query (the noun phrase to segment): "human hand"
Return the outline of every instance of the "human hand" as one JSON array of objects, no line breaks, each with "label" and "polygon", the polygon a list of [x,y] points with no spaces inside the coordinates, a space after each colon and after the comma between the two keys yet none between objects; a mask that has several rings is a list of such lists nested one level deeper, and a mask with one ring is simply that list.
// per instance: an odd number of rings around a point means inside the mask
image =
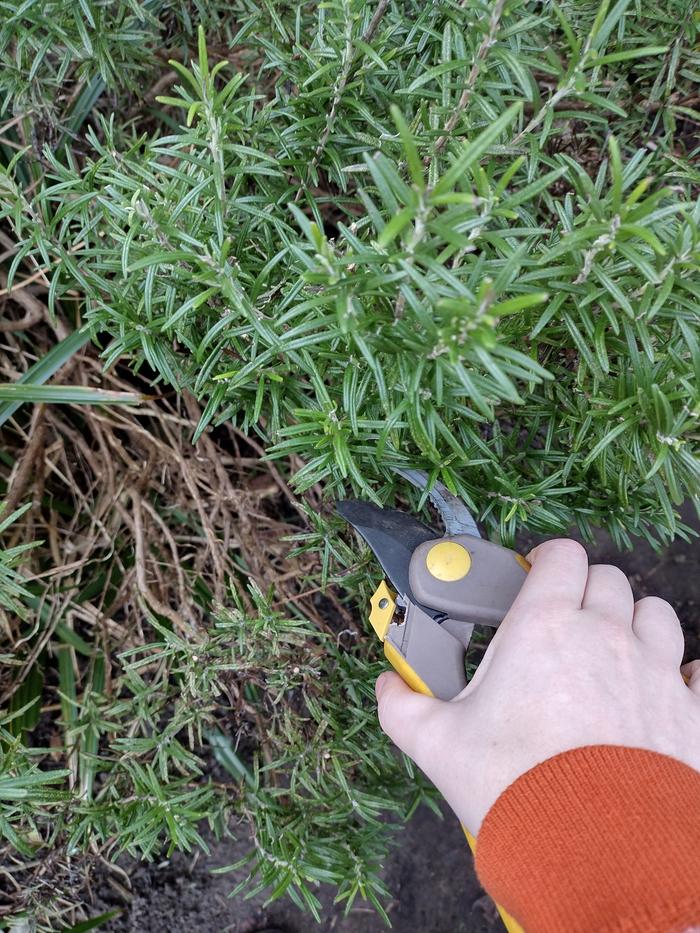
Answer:
[{"label": "human hand", "polygon": [[517,598],[493,638],[473,679],[459,696],[448,702],[414,693],[395,672],[382,673],[376,684],[381,727],[436,785],[468,830],[475,836],[488,810],[507,786],[537,764],[561,752],[588,745],[619,745],[646,749],[672,756],[700,771],[700,660],[686,665],[687,687],[679,671],[684,649],[683,633],[674,609],[663,600],[652,596],[635,602],[625,573],[612,565],[589,565],[584,548],[573,540],[559,539],[540,545],[528,556],[533,566]]}]

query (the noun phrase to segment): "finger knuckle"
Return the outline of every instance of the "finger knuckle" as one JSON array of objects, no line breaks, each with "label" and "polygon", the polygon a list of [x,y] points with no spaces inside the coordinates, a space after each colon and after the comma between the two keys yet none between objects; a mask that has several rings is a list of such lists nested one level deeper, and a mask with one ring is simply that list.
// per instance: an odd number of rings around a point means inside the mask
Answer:
[{"label": "finger knuckle", "polygon": [[612,581],[616,580],[620,582],[628,582],[628,578],[626,573],[622,569],[615,565],[609,564],[594,564],[589,568],[589,573],[604,575]]},{"label": "finger knuckle", "polygon": [[642,611],[646,613],[668,616],[672,616],[675,620],[677,617],[676,612],[670,603],[662,598],[657,596],[646,596],[637,601],[635,605],[635,611]]},{"label": "finger knuckle", "polygon": [[548,541],[541,545],[542,550],[572,560],[576,560],[587,557],[586,551],[582,544],[573,539],[565,538],[556,538]]}]

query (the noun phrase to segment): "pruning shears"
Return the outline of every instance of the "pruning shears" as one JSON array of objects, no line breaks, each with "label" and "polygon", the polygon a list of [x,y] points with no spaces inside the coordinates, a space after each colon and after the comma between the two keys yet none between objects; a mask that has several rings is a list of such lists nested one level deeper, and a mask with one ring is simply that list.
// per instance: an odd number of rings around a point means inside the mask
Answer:
[{"label": "pruning shears", "polygon": [[[361,536],[373,551],[386,574],[371,598],[370,624],[383,644],[386,659],[409,686],[418,692],[448,701],[458,695],[467,684],[465,661],[474,625],[499,626],[517,595],[530,567],[525,557],[482,538],[467,505],[439,482],[435,482],[428,493],[445,526],[443,536],[407,512],[359,500],[342,500],[335,505],[338,512]],[[423,491],[428,487],[428,476],[420,470],[401,469],[396,472]],[[518,923],[499,906],[499,911],[509,933],[523,933]],[[476,840],[464,830],[473,851]]]}]

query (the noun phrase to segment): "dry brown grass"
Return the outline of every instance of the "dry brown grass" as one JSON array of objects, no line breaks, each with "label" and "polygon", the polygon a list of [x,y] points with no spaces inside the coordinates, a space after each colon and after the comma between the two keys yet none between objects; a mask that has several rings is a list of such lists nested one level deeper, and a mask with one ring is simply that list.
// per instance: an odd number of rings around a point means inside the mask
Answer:
[{"label": "dry brown grass", "polygon": [[[39,540],[44,544],[28,555],[25,577],[40,587],[47,616],[21,670],[3,678],[2,703],[6,702],[61,621],[80,632],[96,631],[106,651],[144,642],[144,609],[169,620],[178,632],[193,640],[207,623],[207,605],[224,602],[230,577],[251,577],[263,591],[274,585],[281,602],[303,600],[304,612],[322,629],[328,626],[303,582],[315,569],[313,557],[289,559],[290,544],[286,538],[304,528],[304,510],[276,465],[262,461],[262,448],[230,423],[205,433],[194,446],[191,441],[201,411],[193,395],[155,394],[149,386],[149,400],[132,409],[37,405],[31,412],[24,408],[2,430],[6,459],[0,466],[0,477],[11,507],[30,501],[33,506],[13,528],[7,545]],[[0,348],[0,380],[13,380],[65,330],[43,324],[32,328],[32,353],[19,333],[6,333]],[[57,377],[74,384],[132,391],[139,378],[118,370],[104,374],[95,348],[87,347]],[[305,497],[307,505],[320,509],[320,492],[312,489]],[[12,637],[15,625],[5,618]]]},{"label": "dry brown grass", "polygon": [[[322,509],[320,490],[311,489],[300,502],[284,479],[298,464],[264,462],[262,446],[229,423],[206,431],[195,445],[191,441],[202,411],[193,395],[158,391],[143,377],[119,367],[105,374],[96,347],[88,346],[68,362],[51,381],[148,393],[139,407],[24,406],[3,426],[0,486],[11,509],[29,502],[32,507],[7,531],[5,547],[40,540],[40,546],[27,553],[22,572],[38,600],[27,621],[5,614],[0,617],[0,643],[16,662],[0,669],[0,710],[21,702],[21,688],[36,662],[42,669],[67,627],[105,658],[105,697],[119,694],[119,653],[153,640],[148,618],[159,617],[189,642],[205,641],[215,607],[229,602],[229,583],[255,582],[263,593],[274,588],[276,604],[292,603],[322,631],[357,630],[357,625],[331,588],[319,600],[318,557],[308,553],[291,559],[289,537],[307,529],[306,509]],[[100,849],[68,858],[62,846],[28,862],[4,846],[0,856],[0,917],[28,909],[36,915],[80,919],[75,910],[88,895],[91,878],[99,865],[117,885],[129,882],[112,876],[120,869],[104,858]],[[29,286],[20,293],[0,297],[0,381],[13,381],[70,331],[66,323],[49,319],[40,287]],[[45,677],[35,743],[55,748],[54,767],[62,762],[61,698],[54,674]],[[269,757],[259,716],[236,689],[231,729],[257,735],[265,760]],[[74,669],[79,686],[87,674],[82,664]],[[236,587],[240,598],[249,600],[246,585]]]}]

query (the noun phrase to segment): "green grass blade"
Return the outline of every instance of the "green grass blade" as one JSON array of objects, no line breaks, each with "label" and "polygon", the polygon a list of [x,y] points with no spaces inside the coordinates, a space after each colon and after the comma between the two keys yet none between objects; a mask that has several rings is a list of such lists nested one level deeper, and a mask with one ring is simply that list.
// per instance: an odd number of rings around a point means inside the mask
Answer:
[{"label": "green grass blade", "polygon": [[98,927],[102,926],[122,912],[118,909],[105,912],[93,918],[77,923],[70,927],[65,929],[63,933],[85,933]]},{"label": "green grass blade", "polygon": [[[41,385],[48,381],[72,356],[88,343],[90,338],[88,333],[81,331],[75,331],[57,344],[22,375],[15,385],[19,386],[24,384]],[[6,401],[0,405],[0,426],[9,419],[25,400],[20,398]]]},{"label": "green grass blade", "polygon": [[136,404],[143,400],[144,396],[139,393],[124,392],[96,389],[83,386],[47,386],[23,384],[0,384],[0,401],[15,402],[19,405],[25,402],[57,404]]}]

